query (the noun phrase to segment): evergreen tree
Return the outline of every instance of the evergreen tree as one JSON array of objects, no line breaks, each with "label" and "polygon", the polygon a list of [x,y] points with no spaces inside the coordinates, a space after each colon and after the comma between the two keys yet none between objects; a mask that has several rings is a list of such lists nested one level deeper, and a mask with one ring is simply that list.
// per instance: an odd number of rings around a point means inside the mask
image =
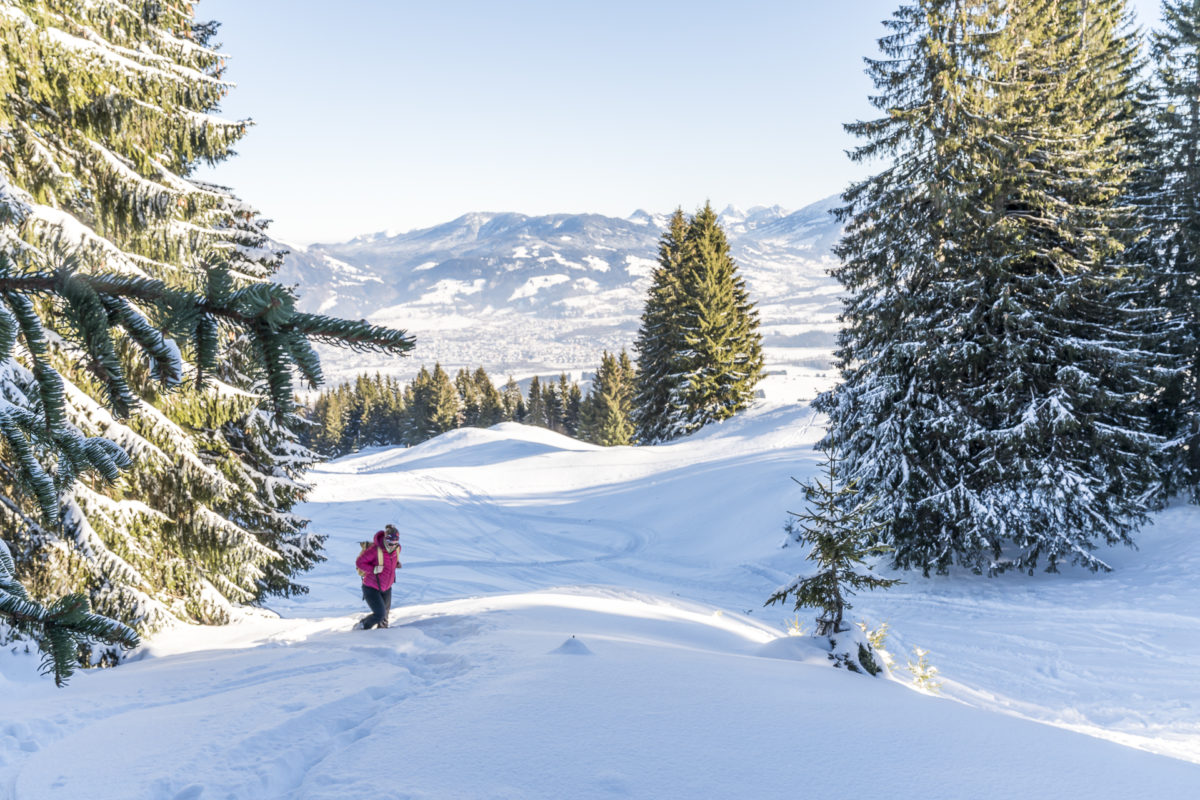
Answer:
[{"label": "evergreen tree", "polygon": [[407,411],[406,417],[405,442],[411,446],[424,441],[436,434],[431,421],[434,414],[433,377],[427,367],[423,366],[406,388],[404,398]]},{"label": "evergreen tree", "polygon": [[826,453],[823,481],[819,478],[803,483],[808,510],[794,514],[799,527],[788,526],[796,541],[809,546],[808,560],[815,562],[818,572],[809,576],[799,576],[770,596],[765,605],[784,603],[793,595],[797,612],[805,607],[819,609],[816,632],[817,636],[828,636],[849,630],[844,623],[844,612],[852,607],[848,598],[861,590],[885,589],[900,582],[873,575],[864,564],[866,558],[881,551],[882,547],[866,544],[874,531],[882,526],[867,521],[870,504],[860,501],[854,482],[842,483],[833,454]]},{"label": "evergreen tree", "polygon": [[320,453],[329,456],[337,456],[350,452],[344,433],[350,406],[350,389],[344,382],[333,389],[321,393],[315,403],[311,418],[312,424],[305,429],[305,445]]},{"label": "evergreen tree", "polygon": [[562,434],[565,430],[565,403],[561,384],[556,384],[552,379],[548,379],[545,383],[541,384],[541,397],[545,410],[546,428]]},{"label": "evergreen tree", "polygon": [[1137,173],[1133,199],[1145,217],[1145,233],[1126,260],[1133,268],[1146,267],[1153,288],[1147,307],[1164,306],[1162,336],[1176,368],[1168,372],[1158,392],[1153,396],[1148,414],[1155,425],[1154,432],[1167,441],[1162,472],[1166,494],[1185,491],[1193,502],[1200,503],[1200,3],[1193,0],[1168,0],[1162,5],[1164,29],[1152,34],[1153,79],[1146,118],[1136,140],[1144,167]]},{"label": "evergreen tree", "polygon": [[752,402],[755,387],[762,377],[763,360],[757,313],[729,252],[728,243],[711,205],[707,204],[689,223],[683,250],[683,261],[674,313],[669,324],[675,329],[673,338],[680,348],[672,355],[666,433],[672,438],[687,434],[709,423],[725,420]]},{"label": "evergreen tree", "polygon": [[477,423],[480,427],[490,427],[499,423],[506,419],[504,400],[494,384],[481,365],[474,373],[473,380],[480,399],[480,408],[479,419]]},{"label": "evergreen tree", "polygon": [[560,385],[560,393],[564,396],[563,427],[565,435],[574,437],[578,435],[580,420],[580,413],[583,399],[581,390],[577,382],[572,381],[567,385],[567,375],[563,373]]},{"label": "evergreen tree", "polygon": [[658,263],[652,275],[652,282],[643,311],[635,345],[637,356],[637,380],[633,411],[637,441],[649,444],[664,441],[668,438],[670,413],[669,403],[671,394],[678,381],[677,354],[683,350],[683,344],[674,317],[679,301],[679,284],[683,269],[683,250],[688,228],[682,209],[676,209],[660,241]]},{"label": "evergreen tree", "polygon": [[631,444],[633,436],[633,427],[631,417],[634,386],[634,371],[627,354],[623,349],[619,359],[605,351],[602,356],[601,365],[597,370],[587,397],[582,403],[580,413],[579,437],[586,441],[603,446],[617,446]]},{"label": "evergreen tree", "polygon": [[531,380],[528,392],[528,397],[525,407],[525,416],[524,423],[541,427],[548,427],[547,410],[539,378],[535,375]]},{"label": "evergreen tree", "polygon": [[306,414],[308,421],[303,443],[328,457],[334,457],[357,451],[366,446],[385,446],[407,443],[409,417],[405,402],[406,389],[394,378],[376,373],[373,377],[365,374],[357,376],[352,383],[345,383],[319,394]]},{"label": "evergreen tree", "polygon": [[26,632],[39,637],[43,643],[43,672],[54,674],[57,685],[63,686],[66,680],[74,671],[80,649],[89,647],[93,641],[129,648],[137,646],[139,638],[132,629],[120,623],[90,612],[87,597],[81,594],[68,595],[47,606],[31,600],[24,588],[15,578],[15,565],[8,546],[0,539],[0,617],[4,618],[20,632]]},{"label": "evergreen tree", "polygon": [[526,406],[517,381],[510,375],[503,389],[502,395],[503,405],[503,421],[525,422],[526,417]]},{"label": "evergreen tree", "polygon": [[429,431],[427,439],[462,426],[462,412],[458,394],[449,376],[438,363],[435,367],[431,377],[431,400],[430,415],[428,419]]},{"label": "evergreen tree", "polygon": [[465,368],[460,368],[455,377],[454,384],[458,396],[462,417],[462,425],[469,427],[481,427],[483,398],[473,377]]},{"label": "evergreen tree", "polygon": [[849,292],[838,352],[843,382],[817,404],[831,417],[826,446],[845,459],[846,473],[879,502],[867,515],[899,566],[943,571],[956,561],[977,570],[1032,569],[1043,556],[1052,571],[1062,559],[1106,569],[1092,553],[1096,540],[1128,543],[1154,490],[1154,447],[1139,398],[1153,387],[1152,365],[1119,298],[1129,286],[1116,257],[1128,229],[1127,211],[1116,204],[1127,180],[1130,88],[1135,43],[1123,30],[1123,2],[922,0],[901,6],[880,43],[885,58],[868,62],[883,118],[846,127],[867,141],[853,153],[856,160],[890,155],[893,165],[845,192],[847,231],[836,251],[843,263],[835,272]]},{"label": "evergreen tree", "polygon": [[[152,630],[173,617],[220,622],[231,604],[297,590],[289,576],[316,558],[320,538],[303,533],[303,522],[288,512],[304,486],[296,477],[308,459],[291,430],[293,367],[311,383],[322,377],[309,338],[404,351],[408,340],[394,332],[295,312],[292,294],[268,282],[280,255],[265,248],[264,223],[226,190],[193,179],[195,166],[224,159],[246,127],[213,114],[229,85],[221,79],[223,58],[209,42],[216,25],[194,22],[190,4],[57,3],[27,0],[0,14],[0,188],[0,243],[4,297],[21,345],[0,347],[9,398],[18,398],[2,459],[21,468],[0,470],[0,515],[15,553],[14,572],[34,601],[83,593],[99,613]],[[77,477],[104,449],[89,443],[90,457],[63,459],[59,445],[74,447],[68,429],[94,443],[101,434],[132,456],[120,485]],[[27,457],[29,441],[39,441],[34,457],[57,465],[49,485]],[[27,412],[47,418],[47,432],[34,437]],[[58,508],[50,514],[45,491],[52,484]],[[99,651],[96,662],[116,655]]]}]

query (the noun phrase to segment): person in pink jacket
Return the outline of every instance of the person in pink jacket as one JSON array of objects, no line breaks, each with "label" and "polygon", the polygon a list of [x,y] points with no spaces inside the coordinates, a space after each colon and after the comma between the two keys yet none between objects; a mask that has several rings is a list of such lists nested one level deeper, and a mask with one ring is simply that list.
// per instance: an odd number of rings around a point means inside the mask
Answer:
[{"label": "person in pink jacket", "polygon": [[362,595],[372,613],[362,619],[356,628],[370,629],[374,627],[387,628],[391,603],[392,587],[394,583],[396,570],[401,567],[399,560],[400,547],[398,530],[389,523],[385,528],[375,534],[373,546],[365,547],[356,560],[356,566],[362,578]]}]

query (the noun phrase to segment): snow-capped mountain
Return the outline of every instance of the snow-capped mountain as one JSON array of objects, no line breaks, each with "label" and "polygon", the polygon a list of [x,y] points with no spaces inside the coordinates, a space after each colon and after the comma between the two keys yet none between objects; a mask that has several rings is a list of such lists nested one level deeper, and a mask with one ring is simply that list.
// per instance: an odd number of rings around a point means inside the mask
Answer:
[{"label": "snow-capped mountain", "polygon": [[[525,215],[513,213],[472,213],[438,226],[397,234],[382,232],[357,237],[347,242],[291,249],[278,280],[299,286],[302,309],[407,328],[418,336],[416,357],[398,365],[360,354],[328,364],[330,377],[345,376],[364,369],[379,369],[403,375],[435,360],[451,366],[482,365],[494,372],[580,371],[595,366],[603,349],[614,351],[632,344],[662,233],[670,215],[638,211],[624,219],[592,214]],[[829,347],[837,309],[837,287],[827,273],[841,226],[828,211],[837,203],[833,197],[791,213],[779,207],[728,208],[720,215],[735,258],[761,311],[767,345]]]}]

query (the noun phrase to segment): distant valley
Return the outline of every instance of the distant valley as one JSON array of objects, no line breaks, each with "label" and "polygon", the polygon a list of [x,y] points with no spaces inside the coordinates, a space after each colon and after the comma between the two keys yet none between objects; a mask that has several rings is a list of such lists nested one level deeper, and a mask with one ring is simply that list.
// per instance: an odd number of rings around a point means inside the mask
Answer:
[{"label": "distant valley", "polygon": [[[411,358],[400,360],[344,351],[323,353],[327,378],[332,384],[366,370],[409,378],[423,365],[439,361],[449,369],[482,365],[497,379],[568,372],[579,378],[598,364],[601,352],[631,348],[667,215],[639,211],[625,219],[590,214],[531,216],[512,213],[472,213],[435,227],[392,235],[381,233],[361,236],[344,243],[291,247],[278,281],[298,285],[302,309],[404,328],[416,336],[418,345]],[[735,259],[760,310],[769,369],[788,384],[811,384],[826,378],[840,306],[838,285],[828,274],[841,227],[830,212],[838,198],[830,198],[791,213],[778,207],[726,208],[720,216]],[[803,386],[792,386],[788,392],[812,393]]]}]

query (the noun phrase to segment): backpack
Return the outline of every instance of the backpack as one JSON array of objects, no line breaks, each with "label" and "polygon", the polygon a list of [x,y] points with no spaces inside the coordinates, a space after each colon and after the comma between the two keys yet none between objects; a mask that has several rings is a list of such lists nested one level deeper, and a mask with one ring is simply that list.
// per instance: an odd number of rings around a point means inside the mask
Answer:
[{"label": "backpack", "polygon": [[[384,564],[384,556],[382,548],[375,545],[373,541],[364,541],[360,543],[360,552],[358,558],[368,549],[373,546],[375,546],[377,550],[377,564]],[[366,573],[356,565],[356,569],[361,579],[366,577]]]}]

